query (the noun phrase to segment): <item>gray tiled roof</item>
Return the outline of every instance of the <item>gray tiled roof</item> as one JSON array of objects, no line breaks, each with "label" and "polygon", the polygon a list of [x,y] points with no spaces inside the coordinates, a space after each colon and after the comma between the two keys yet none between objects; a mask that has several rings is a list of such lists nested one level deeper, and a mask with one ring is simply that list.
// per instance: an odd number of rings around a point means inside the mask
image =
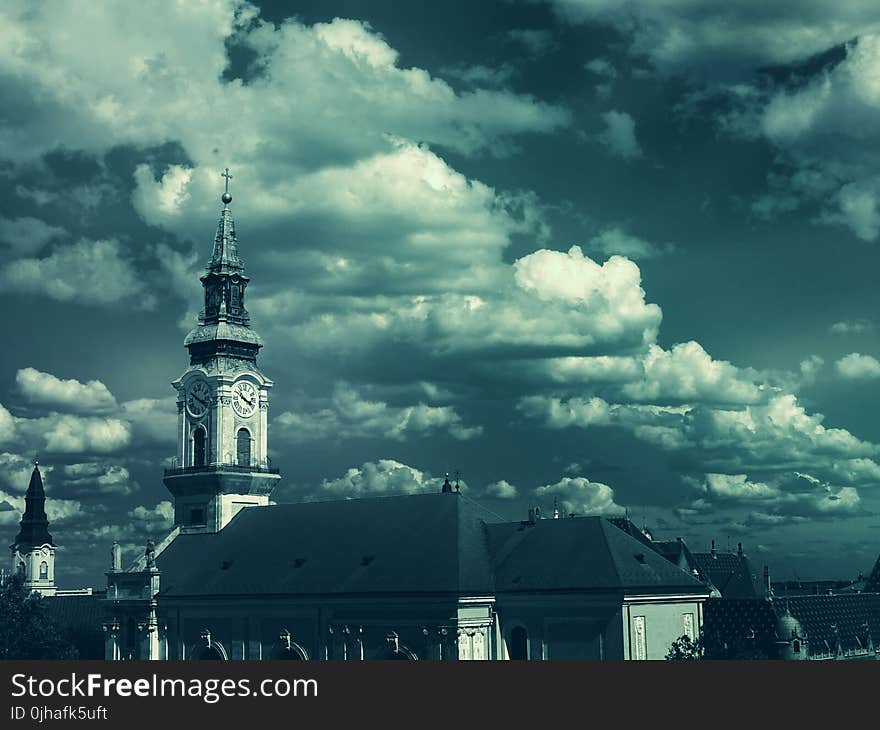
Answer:
[{"label": "gray tiled roof", "polygon": [[601,517],[576,517],[557,520],[540,520],[532,525],[525,523],[506,523],[487,526],[496,572],[496,584],[499,591],[560,590],[610,590],[633,594],[644,592],[703,594],[708,593],[704,585],[635,538],[619,529]]},{"label": "gray tiled roof", "polygon": [[180,535],[159,556],[156,563],[162,574],[160,596],[267,595],[311,595],[441,593],[472,595],[525,590],[562,590],[706,594],[704,585],[637,540],[598,517],[569,518],[528,523],[491,523],[495,516],[461,494],[420,494],[246,508],[218,534]]},{"label": "gray tiled roof", "polygon": [[470,500],[456,494],[418,494],[244,508],[219,534],[180,535],[158,556],[157,565],[162,574],[160,595],[179,596],[278,594],[315,595],[373,593],[492,593],[493,583],[482,520],[492,516]]}]

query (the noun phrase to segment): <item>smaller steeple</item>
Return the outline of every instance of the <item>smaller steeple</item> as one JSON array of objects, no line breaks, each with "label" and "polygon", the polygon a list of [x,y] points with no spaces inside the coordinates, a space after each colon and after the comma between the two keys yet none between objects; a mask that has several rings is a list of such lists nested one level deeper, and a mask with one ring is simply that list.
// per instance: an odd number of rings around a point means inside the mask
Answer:
[{"label": "smaller steeple", "polygon": [[25,510],[20,523],[20,530],[15,540],[15,545],[20,547],[29,546],[54,545],[53,539],[48,530],[48,520],[45,509],[45,494],[42,478],[37,460],[36,459],[25,498]]},{"label": "smaller steeple", "polygon": [[449,493],[453,493],[453,488],[449,481],[448,476],[449,478],[448,472],[445,477],[445,480],[443,484],[440,492],[444,494]]}]

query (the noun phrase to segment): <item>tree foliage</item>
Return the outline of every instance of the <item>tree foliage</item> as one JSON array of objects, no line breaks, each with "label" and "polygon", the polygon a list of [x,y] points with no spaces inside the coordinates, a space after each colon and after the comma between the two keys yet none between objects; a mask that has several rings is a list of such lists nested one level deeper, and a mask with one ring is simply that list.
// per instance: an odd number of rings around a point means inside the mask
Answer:
[{"label": "tree foliage", "polygon": [[23,578],[17,573],[4,580],[0,586],[0,660],[27,659],[76,659],[78,655],[77,649],[63,636],[56,623],[47,615],[41,597],[25,588]]},{"label": "tree foliage", "polygon": [[695,640],[686,635],[682,635],[672,643],[665,657],[668,660],[696,660],[704,658],[704,647],[701,637]]}]

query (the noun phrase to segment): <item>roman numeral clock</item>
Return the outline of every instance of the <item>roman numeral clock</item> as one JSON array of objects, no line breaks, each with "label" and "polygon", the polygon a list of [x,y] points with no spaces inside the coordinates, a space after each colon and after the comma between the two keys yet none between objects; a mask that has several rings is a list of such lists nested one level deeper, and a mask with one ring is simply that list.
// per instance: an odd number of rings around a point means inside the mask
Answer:
[{"label": "roman numeral clock", "polygon": [[268,392],[274,383],[262,373],[257,364],[257,355],[264,342],[250,326],[250,318],[245,306],[245,291],[250,279],[244,274],[244,262],[239,258],[234,223],[229,205],[232,199],[228,191],[229,174],[226,170],[227,184],[211,259],[201,280],[204,290],[204,305],[195,328],[187,336],[184,343],[190,354],[190,367],[172,384],[178,395],[178,447],[174,463],[165,470],[164,483],[175,498],[175,523],[185,532],[213,532],[222,529],[242,507],[265,504],[281,475],[270,465],[267,452]]}]

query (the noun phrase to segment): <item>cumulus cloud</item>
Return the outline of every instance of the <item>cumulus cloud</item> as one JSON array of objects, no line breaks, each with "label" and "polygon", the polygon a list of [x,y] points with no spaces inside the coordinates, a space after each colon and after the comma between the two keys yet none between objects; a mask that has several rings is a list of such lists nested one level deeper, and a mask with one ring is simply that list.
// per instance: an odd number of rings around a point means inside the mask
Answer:
[{"label": "cumulus cloud", "polygon": [[482,430],[480,426],[467,426],[451,406],[431,406],[424,403],[400,407],[391,406],[385,402],[364,400],[357,391],[346,384],[337,384],[332,396],[330,407],[312,412],[285,411],[274,420],[281,427],[283,436],[295,443],[314,440],[364,438],[384,438],[402,441],[413,435],[422,435],[439,430],[447,432],[456,439],[465,440],[478,436]]},{"label": "cumulus cloud", "polygon": [[642,156],[642,150],[636,137],[634,119],[628,113],[612,110],[601,115],[606,127],[599,137],[599,141],[603,144],[615,155],[627,161],[635,160]]},{"label": "cumulus cloud", "polygon": [[141,398],[125,402],[120,406],[120,416],[130,424],[134,440],[142,444],[147,442],[156,444],[165,445],[176,443],[177,411],[175,396],[162,399]]},{"label": "cumulus cloud", "polygon": [[611,404],[597,397],[563,399],[545,396],[531,396],[520,400],[519,408],[525,415],[540,419],[550,428],[613,426],[629,431],[637,438],[668,452],[687,454],[688,461],[707,471],[735,472],[749,469],[778,470],[804,469],[831,479],[844,472],[856,483],[871,483],[876,479],[878,446],[857,438],[844,429],[824,427],[822,414],[808,414],[791,393],[770,396],[766,402],[734,408],[723,408],[704,405],[663,406],[653,405]]},{"label": "cumulus cloud", "polygon": [[60,479],[65,490],[72,490],[83,497],[98,494],[103,495],[124,496],[139,490],[139,485],[132,479],[128,469],[120,465],[105,463],[89,462],[68,464],[63,466],[60,471]]},{"label": "cumulus cloud", "polygon": [[53,413],[39,418],[16,418],[16,426],[18,433],[22,435],[33,450],[41,453],[64,454],[109,454],[118,452],[129,446],[131,439],[130,427],[128,423],[118,418],[87,417],[70,414]]},{"label": "cumulus cloud", "polygon": [[112,412],[117,408],[116,400],[104,384],[96,379],[83,383],[74,379],[62,380],[51,374],[28,367],[18,371],[16,375],[16,384],[20,393],[33,405],[42,406],[85,414],[100,414]]},{"label": "cumulus cloud", "polygon": [[875,326],[873,321],[863,318],[858,319],[839,321],[832,324],[829,329],[831,334],[843,336],[850,335],[855,335],[867,333],[873,331]]},{"label": "cumulus cloud", "polygon": [[153,299],[144,293],[143,284],[132,263],[123,253],[118,241],[112,239],[95,241],[81,239],[75,244],[59,247],[47,256],[40,258],[22,258],[9,262],[0,271],[0,288],[14,292],[40,294],[62,302],[77,301],[100,305],[109,305],[130,299],[140,307],[149,308],[154,304]]},{"label": "cumulus cloud", "polygon": [[135,527],[145,530],[150,533],[156,533],[169,530],[173,526],[174,514],[174,509],[172,503],[166,499],[157,503],[154,507],[150,508],[140,505],[131,510],[128,514],[131,520],[136,523]]},{"label": "cumulus cloud", "polygon": [[442,480],[432,477],[424,472],[391,459],[381,459],[375,462],[368,462],[359,467],[351,467],[341,476],[335,479],[326,479],[322,481],[318,493],[326,498],[336,497],[353,498],[386,494],[410,494],[435,491],[439,491]]},{"label": "cumulus cloud", "polygon": [[491,483],[485,486],[483,493],[488,497],[499,499],[515,499],[520,495],[517,487],[502,479]]},{"label": "cumulus cloud", "polygon": [[554,499],[566,514],[595,515],[599,514],[603,515],[618,514],[624,512],[624,508],[614,502],[614,490],[607,485],[591,481],[584,477],[564,477],[558,483],[537,487],[534,491],[535,497],[544,503]]},{"label": "cumulus cloud", "polygon": [[836,361],[835,367],[839,375],[844,378],[854,380],[872,379],[880,376],[880,361],[871,356],[857,353],[851,353]]},{"label": "cumulus cloud", "polygon": [[827,483],[811,475],[797,472],[789,472],[771,477],[768,481],[755,480],[744,474],[709,473],[705,475],[705,479],[695,485],[701,496],[683,508],[683,514],[707,514],[719,509],[728,511],[740,507],[751,511],[743,524],[765,526],[809,519],[827,519],[858,514],[864,511],[858,489],[849,486],[841,487]]}]

